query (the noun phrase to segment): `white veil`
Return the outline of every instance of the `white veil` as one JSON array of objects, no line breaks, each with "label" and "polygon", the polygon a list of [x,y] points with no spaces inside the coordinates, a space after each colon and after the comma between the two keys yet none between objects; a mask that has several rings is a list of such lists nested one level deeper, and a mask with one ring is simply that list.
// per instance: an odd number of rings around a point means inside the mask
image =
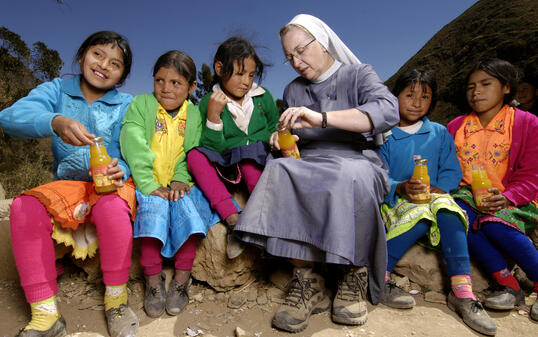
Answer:
[{"label": "white veil", "polygon": [[316,39],[320,43],[326,48],[330,55],[338,61],[344,64],[361,64],[359,60],[348,47],[344,44],[333,30],[321,20],[311,15],[305,14],[299,14],[292,19],[288,24],[294,24],[302,26],[312,34]]}]

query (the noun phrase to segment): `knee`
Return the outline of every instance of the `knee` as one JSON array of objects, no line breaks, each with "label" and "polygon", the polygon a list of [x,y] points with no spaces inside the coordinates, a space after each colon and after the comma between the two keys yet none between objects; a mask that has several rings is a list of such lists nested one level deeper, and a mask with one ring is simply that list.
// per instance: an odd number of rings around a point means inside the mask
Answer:
[{"label": "knee", "polygon": [[116,214],[121,211],[129,213],[129,207],[126,201],[122,199],[119,195],[115,194],[110,194],[101,197],[96,203],[93,207],[92,214],[94,210],[95,211],[106,214]]},{"label": "knee", "polygon": [[189,169],[191,169],[192,165],[203,159],[204,155],[199,151],[196,149],[191,149],[187,154],[187,164]]},{"label": "knee", "polygon": [[52,226],[50,218],[44,205],[40,202],[38,198],[31,196],[23,195],[15,198],[12,203],[10,209],[10,225],[12,233],[16,231],[19,232],[27,230],[35,231],[40,225],[44,224],[46,230],[50,230]]}]

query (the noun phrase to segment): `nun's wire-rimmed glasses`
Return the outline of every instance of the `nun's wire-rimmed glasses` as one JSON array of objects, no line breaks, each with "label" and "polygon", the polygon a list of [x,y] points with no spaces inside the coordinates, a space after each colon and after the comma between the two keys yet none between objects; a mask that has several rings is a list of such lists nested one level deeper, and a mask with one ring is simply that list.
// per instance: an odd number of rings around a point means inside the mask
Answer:
[{"label": "nun's wire-rimmed glasses", "polygon": [[291,63],[294,57],[301,60],[302,62],[301,56],[306,50],[309,45],[313,43],[317,39],[314,39],[312,40],[303,46],[298,46],[294,49],[295,53],[292,53],[285,55],[286,59],[283,63],[283,64],[287,64]]}]

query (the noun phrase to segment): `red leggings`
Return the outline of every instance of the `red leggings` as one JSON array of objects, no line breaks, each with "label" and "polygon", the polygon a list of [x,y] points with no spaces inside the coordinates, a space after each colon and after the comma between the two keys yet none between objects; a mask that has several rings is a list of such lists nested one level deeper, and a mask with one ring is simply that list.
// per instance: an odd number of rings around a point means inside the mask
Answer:
[{"label": "red leggings", "polygon": [[[213,164],[207,158],[204,154],[193,148],[187,155],[188,168],[194,177],[197,184],[209,201],[212,208],[216,210],[220,217],[224,220],[230,215],[239,211],[233,202],[232,196],[228,191],[225,185],[220,178]],[[262,173],[263,168],[253,160],[244,160],[239,163],[239,168],[248,190],[250,194],[256,185]]]},{"label": "red leggings", "polygon": [[[162,242],[157,239],[149,237],[143,237],[141,240],[141,252],[140,263],[144,270],[144,275],[154,275],[160,273],[162,270],[162,257],[160,252],[162,248]],[[187,240],[180,248],[175,255],[175,269],[187,271],[192,269],[193,264],[196,254],[197,235],[191,235]]]},{"label": "red leggings", "polygon": [[[11,206],[10,220],[11,236],[14,256],[20,279],[23,288],[28,302],[35,302],[43,300],[57,294],[57,289],[54,246],[51,235],[53,229],[51,218],[43,204],[36,197],[23,195],[15,198]],[[132,228],[128,204],[116,194],[102,196],[97,203],[93,206],[90,221],[95,224],[99,243],[101,268],[105,285],[115,286],[127,283],[129,276],[129,269],[131,265],[132,241]]]}]

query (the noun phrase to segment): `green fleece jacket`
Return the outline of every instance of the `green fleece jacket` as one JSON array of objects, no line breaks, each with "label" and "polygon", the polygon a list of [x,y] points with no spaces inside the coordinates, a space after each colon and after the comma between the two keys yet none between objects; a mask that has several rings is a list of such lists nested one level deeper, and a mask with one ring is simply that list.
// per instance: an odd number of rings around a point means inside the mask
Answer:
[{"label": "green fleece jacket", "polygon": [[200,140],[200,145],[212,150],[220,153],[227,149],[262,141],[268,143],[271,135],[275,130],[275,126],[279,120],[279,113],[274,100],[272,96],[268,90],[264,88],[266,93],[253,97],[254,109],[248,127],[248,135],[238,128],[226,105],[220,116],[223,124],[223,129],[220,131],[213,130],[207,127],[205,121],[207,117],[207,113],[208,101],[212,93],[211,91],[202,99],[199,105],[202,120],[204,121],[202,128],[202,136]]},{"label": "green fleece jacket", "polygon": [[[120,135],[120,143],[122,156],[128,164],[136,186],[141,193],[148,195],[155,190],[162,186],[155,181],[153,175],[153,164],[156,157],[150,148],[151,142],[155,129],[155,123],[158,107],[158,102],[153,94],[142,94],[135,97],[127,109],[122,123],[122,127]],[[190,183],[192,179],[188,171],[187,165],[186,154],[192,148],[198,146],[201,134],[202,124],[199,110],[190,100],[188,105],[184,143],[183,145],[185,154],[179,158],[175,166],[175,173],[172,180],[186,183]]]}]

